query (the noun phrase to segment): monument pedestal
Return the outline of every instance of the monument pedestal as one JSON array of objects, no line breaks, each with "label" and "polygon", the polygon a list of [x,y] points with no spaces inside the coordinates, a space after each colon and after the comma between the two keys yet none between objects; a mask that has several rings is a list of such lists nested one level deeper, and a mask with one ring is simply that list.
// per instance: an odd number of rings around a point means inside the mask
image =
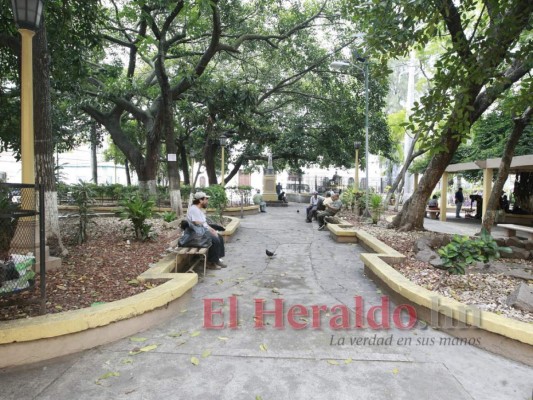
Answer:
[{"label": "monument pedestal", "polygon": [[269,202],[278,200],[278,196],[276,192],[276,175],[273,170],[267,169],[264,174],[263,179],[263,200],[268,203]]}]

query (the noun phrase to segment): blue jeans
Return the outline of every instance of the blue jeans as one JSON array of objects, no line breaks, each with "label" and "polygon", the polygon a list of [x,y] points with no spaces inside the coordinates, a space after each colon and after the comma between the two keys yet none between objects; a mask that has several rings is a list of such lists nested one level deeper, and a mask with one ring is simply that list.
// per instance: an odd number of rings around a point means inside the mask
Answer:
[{"label": "blue jeans", "polygon": [[460,217],[460,213],[462,206],[463,202],[456,202],[456,217]]}]

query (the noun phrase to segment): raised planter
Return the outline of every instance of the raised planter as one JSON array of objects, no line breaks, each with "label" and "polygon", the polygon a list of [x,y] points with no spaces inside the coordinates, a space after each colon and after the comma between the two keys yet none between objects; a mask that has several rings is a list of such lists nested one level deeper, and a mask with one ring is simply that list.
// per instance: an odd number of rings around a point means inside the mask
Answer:
[{"label": "raised planter", "polygon": [[531,345],[533,345],[533,325],[505,317],[491,312],[483,311],[473,306],[469,306],[416,285],[388,264],[390,263],[401,262],[405,257],[368,233],[357,230],[356,235],[360,243],[368,248],[373,249],[376,253],[361,253],[361,259],[365,265],[365,272],[378,284],[390,293],[397,304],[409,304],[416,308],[418,319],[437,329],[444,331],[466,342],[520,362],[533,366],[533,357],[531,357]]},{"label": "raised planter", "polygon": [[[189,291],[198,283],[198,275],[194,273],[179,273],[185,263],[185,257],[169,254],[137,278],[141,282],[157,282],[161,285],[132,297],[93,307],[19,320],[2,322],[0,326],[0,368],[12,367],[41,361],[81,351],[114,341],[131,335],[162,322],[184,309],[190,298]],[[236,232],[240,224],[239,218],[229,217],[231,221],[226,227],[226,231],[221,233],[226,242]]]}]

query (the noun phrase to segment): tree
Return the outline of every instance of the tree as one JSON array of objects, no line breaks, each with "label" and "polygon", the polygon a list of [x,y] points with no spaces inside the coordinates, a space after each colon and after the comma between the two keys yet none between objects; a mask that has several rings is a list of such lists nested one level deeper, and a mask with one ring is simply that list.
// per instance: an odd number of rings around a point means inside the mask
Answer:
[{"label": "tree", "polygon": [[[168,5],[156,2],[123,2],[112,1],[109,11],[108,28],[104,36],[113,45],[128,50],[127,72],[121,77],[120,70],[109,64],[103,71],[100,66],[92,80],[92,93],[96,95],[99,105],[95,102],[84,104],[83,109],[108,130],[115,143],[134,166],[139,178],[140,186],[155,193],[155,179],[161,146],[164,141],[167,154],[177,154],[174,132],[174,104],[186,94],[203,75],[216,67],[212,61],[221,52],[237,54],[245,42],[264,42],[275,46],[311,24],[321,14],[320,10],[303,11],[298,7],[287,10],[283,6],[262,2],[256,4],[238,3],[221,5],[216,1],[191,4],[181,1]],[[145,131],[145,141],[141,149],[129,141],[121,128],[124,118],[134,118]],[[181,206],[177,162],[167,157],[172,207],[179,212]],[[280,24],[281,19],[275,15],[285,16],[284,24]],[[271,12],[270,7],[276,8],[276,12]],[[212,127],[208,123],[206,132]]]},{"label": "tree", "polygon": [[[533,40],[527,33],[533,8],[533,3],[527,0],[514,0],[506,2],[486,1],[468,1],[457,3],[450,0],[439,0],[431,2],[417,1],[381,2],[370,10],[356,7],[358,2],[347,4],[347,10],[354,18],[362,16],[369,28],[368,43],[380,51],[383,61],[389,56],[405,55],[411,47],[423,47],[436,36],[450,35],[447,45],[436,64],[436,73],[432,81],[434,85],[415,107],[411,120],[413,129],[425,131],[431,124],[435,124],[435,135],[424,135],[423,146],[432,148],[433,156],[416,191],[393,221],[392,226],[403,230],[422,229],[426,202],[460,144],[467,139],[470,128],[490,106],[514,84],[522,79],[530,71]],[[531,93],[531,81],[521,80],[522,89]]]}]

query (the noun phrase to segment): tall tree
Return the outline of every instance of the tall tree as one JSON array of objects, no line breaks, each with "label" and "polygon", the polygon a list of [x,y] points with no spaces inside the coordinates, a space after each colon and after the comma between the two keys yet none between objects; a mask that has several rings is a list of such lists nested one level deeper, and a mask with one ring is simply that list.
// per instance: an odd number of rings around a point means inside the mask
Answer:
[{"label": "tall tree", "polygon": [[[402,230],[423,229],[424,210],[428,199],[461,142],[466,140],[470,128],[491,105],[514,84],[522,79],[531,70],[533,40],[529,32],[533,3],[528,0],[497,1],[493,0],[473,0],[457,3],[450,0],[429,1],[415,1],[381,2],[371,9],[358,7],[358,2],[352,2],[346,5],[347,12],[355,18],[360,17],[366,21],[369,31],[367,38],[370,46],[382,52],[383,60],[388,56],[406,55],[411,47],[423,47],[435,36],[449,35],[448,43],[436,64],[437,71],[433,79],[434,86],[416,107],[412,117],[413,129],[426,130],[431,123],[437,124],[435,135],[425,135],[424,145],[432,149],[433,156],[417,190],[405,204],[402,210],[395,218],[392,225]],[[531,81],[522,80],[522,87],[531,93]]]}]

